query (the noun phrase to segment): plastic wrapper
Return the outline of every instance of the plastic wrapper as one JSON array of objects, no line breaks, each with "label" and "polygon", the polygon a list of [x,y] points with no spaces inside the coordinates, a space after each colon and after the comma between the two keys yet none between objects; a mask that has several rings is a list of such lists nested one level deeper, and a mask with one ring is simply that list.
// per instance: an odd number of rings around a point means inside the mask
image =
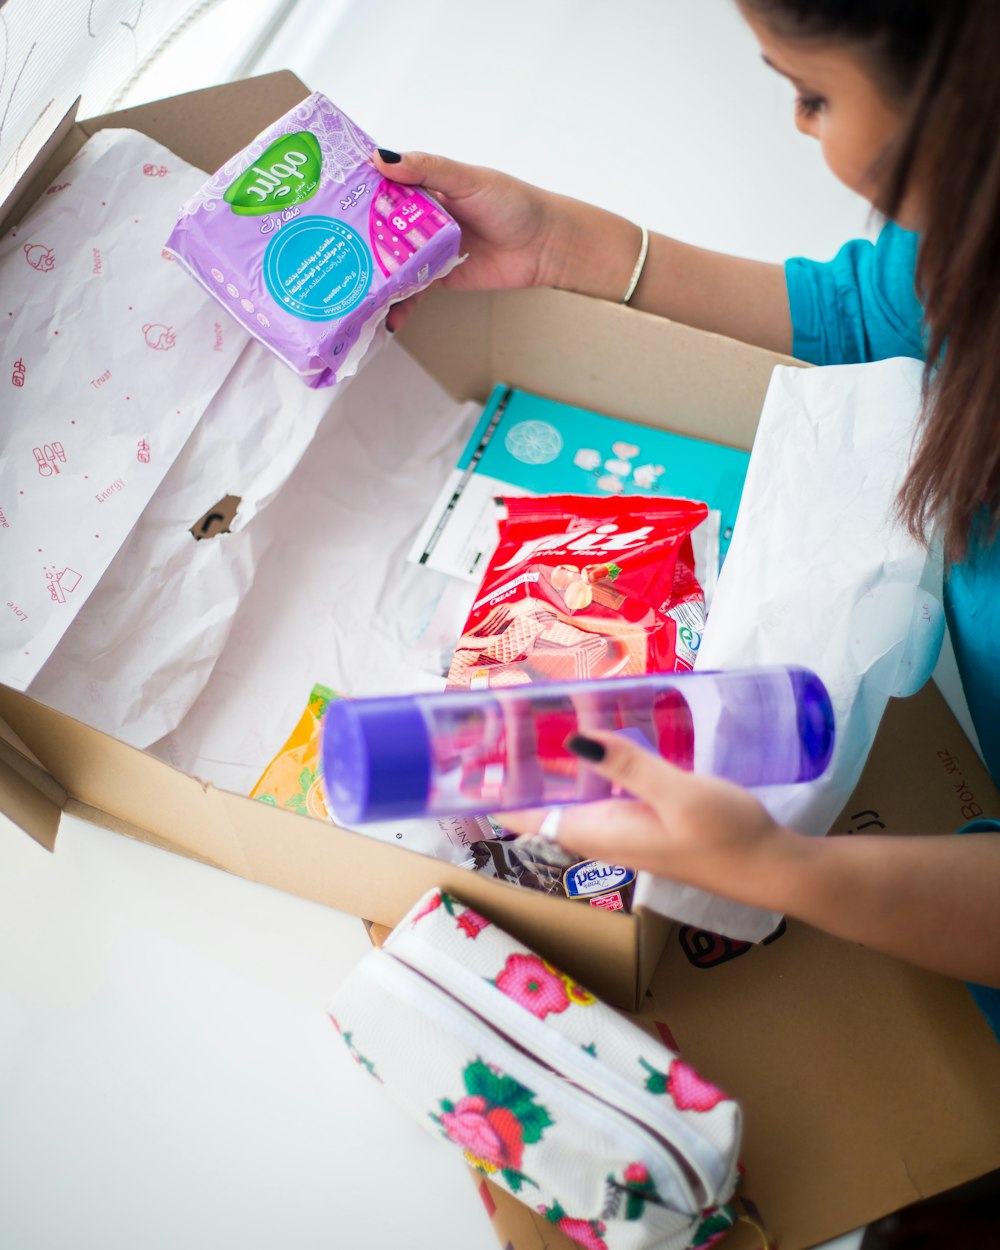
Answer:
[{"label": "plastic wrapper", "polygon": [[705,619],[704,598],[695,574],[690,533],[708,515],[705,503],[630,495],[610,498],[556,494],[537,498],[506,498],[500,502],[500,539],[468,618],[448,675],[448,687],[480,689],[550,681],[613,677],[692,669]]},{"label": "plastic wrapper", "polygon": [[418,189],[385,180],[370,161],[376,143],[324,96],[316,92],[268,128],[229,161],[185,203],[166,247],[231,315],[313,387],[328,386],[355,373],[392,303],[410,296],[449,271],[459,261],[460,227],[435,201]]},{"label": "plastic wrapper", "polygon": [[251,792],[250,798],[324,819],[330,819],[323,789],[320,750],[322,720],[330,700],[342,697],[324,685],[316,684],[311,691],[307,707],[281,750],[267,767]]},{"label": "plastic wrapper", "polygon": [[[910,459],[921,402],[921,363],[906,358],[818,369],[776,368],[764,403],[731,547],[722,572],[696,668],[710,670],[777,664],[803,665],[819,675],[830,695],[836,724],[836,743],[831,764],[821,777],[798,785],[761,787],[757,793],[776,819],[808,835],[826,835],[857,785],[889,697],[915,693],[934,669],[943,635],[940,558],[915,541],[893,516],[893,505]],[[731,902],[696,889],[641,874],[635,902],[692,925],[741,940],[760,941],[778,925],[781,916]]]}]

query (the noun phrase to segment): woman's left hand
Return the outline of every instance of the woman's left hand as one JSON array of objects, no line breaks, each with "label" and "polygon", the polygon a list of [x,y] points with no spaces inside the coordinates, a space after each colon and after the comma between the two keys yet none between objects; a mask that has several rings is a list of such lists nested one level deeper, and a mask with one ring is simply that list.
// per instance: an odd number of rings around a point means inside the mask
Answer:
[{"label": "woman's left hand", "polygon": [[[559,810],[557,842],[583,856],[625,865],[766,908],[779,867],[808,840],[778,824],[751,792],[725,781],[684,771],[619,734],[596,731],[583,742],[592,757],[604,752],[602,759],[581,760],[580,767],[591,767],[636,798],[616,798],[569,806]],[[505,826],[520,833],[536,833],[549,808],[503,813],[500,818]]]}]

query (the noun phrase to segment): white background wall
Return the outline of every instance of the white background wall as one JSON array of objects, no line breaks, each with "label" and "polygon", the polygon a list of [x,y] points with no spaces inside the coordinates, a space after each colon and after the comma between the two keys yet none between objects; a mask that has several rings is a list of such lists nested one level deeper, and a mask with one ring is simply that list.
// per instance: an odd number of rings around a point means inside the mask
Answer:
[{"label": "white background wall", "polygon": [[828,257],[846,239],[866,231],[868,207],[834,180],[821,161],[817,145],[794,131],[791,86],[763,65],[755,42],[731,0],[424,0],[418,7],[403,0],[291,0],[278,30],[266,30],[267,0],[221,0],[202,22],[193,24],[128,91],[129,104],[176,90],[178,80],[191,87],[218,81],[220,68],[228,75],[292,68],[310,88],[323,91],[381,144],[401,150],[419,148],[506,170],[530,181],[596,202],[691,242],[776,261],[794,253]]}]

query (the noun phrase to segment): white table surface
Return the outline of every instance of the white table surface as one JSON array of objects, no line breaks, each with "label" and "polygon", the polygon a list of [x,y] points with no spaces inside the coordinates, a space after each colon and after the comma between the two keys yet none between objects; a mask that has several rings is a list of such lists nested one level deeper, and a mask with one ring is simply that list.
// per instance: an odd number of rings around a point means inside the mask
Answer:
[{"label": "white table surface", "polygon": [[[67,816],[52,855],[0,819],[0,1246],[14,1250],[196,1250],[405,1246],[409,1250],[491,1250],[497,1243],[472,1179],[447,1146],[409,1119],[350,1059],[324,1010],[332,991],[371,947],[360,920],[144,845]],[[828,1250],[857,1250],[858,1235],[832,1243]]]},{"label": "white table surface", "polygon": [[462,1250],[496,1243],[471,1175],[448,1147],[413,1121],[351,1059],[325,1012],[328,997],[371,946],[361,920],[243,881],[67,816],[53,856],[6,823],[0,829],[0,1245],[9,1250],[198,1250],[399,1246]]}]

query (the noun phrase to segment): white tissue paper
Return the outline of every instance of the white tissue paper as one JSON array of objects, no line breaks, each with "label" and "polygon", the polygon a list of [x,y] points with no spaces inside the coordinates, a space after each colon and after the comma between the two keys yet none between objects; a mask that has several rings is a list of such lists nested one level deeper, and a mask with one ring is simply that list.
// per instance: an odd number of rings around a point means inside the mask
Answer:
[{"label": "white tissue paper", "polygon": [[[895,359],[871,364],[807,369],[776,367],[764,403],[736,525],[696,663],[696,669],[724,669],[774,664],[802,665],[815,671],[828,687],[836,718],[836,744],[829,770],[816,782],[758,790],[758,795],[778,821],[810,835],[826,834],[857,784],[888,699],[913,693],[931,676],[945,631],[940,601],[941,563],[892,519],[892,507],[908,465],[921,399],[922,364],[910,359]],[[634,901],[675,919],[741,940],[760,941],[778,925],[781,916],[741,905],[663,879],[641,875]]]},{"label": "white tissue paper", "polygon": [[[245,340],[161,250],[180,199],[197,188],[204,176],[149,139],[128,130],[106,130],[89,140],[23,222],[0,241],[0,330],[8,375],[0,434],[0,544],[4,590],[0,607],[0,680],[23,690],[41,668],[95,587],[224,379]],[[141,572],[133,589],[137,597],[154,592],[155,586]]]},{"label": "white tissue paper", "polygon": [[[374,369],[363,368],[346,389],[339,384],[336,417],[323,423],[312,446],[272,506],[258,519],[265,548],[254,579],[206,685],[178,727],[150,748],[153,754],[222,788],[247,794],[297,721],[316,681],[350,697],[442,689],[444,685],[436,650],[426,651],[426,630],[453,579],[407,562],[406,554],[428,505],[428,484],[443,480],[463,447],[479,409],[458,404],[396,343],[388,344]],[[458,818],[368,824],[359,830],[366,835],[456,863],[468,859],[468,842],[493,835],[486,819]],[[302,384],[285,370],[300,393]]]},{"label": "white tissue paper", "polygon": [[[0,281],[20,297],[10,325],[24,371],[12,419],[0,433],[0,499],[16,501],[2,515],[7,612],[0,617],[0,678],[130,744],[144,748],[176,727],[207,681],[271,534],[255,521],[309,448],[319,425],[341,392],[309,392],[265,348],[234,326],[161,249],[175,219],[177,202],[200,185],[205,175],[141,133],[110,129],[91,138],[36,209],[0,247]],[[227,532],[195,540],[196,526],[227,495],[240,500]]]},{"label": "white tissue paper", "polygon": [[[202,690],[225,644],[240,604],[253,582],[256,567],[271,542],[272,532],[259,518],[311,445],[320,422],[334,407],[334,393],[309,391],[259,343],[248,341],[235,365],[91,597],[28,690],[30,695],[143,749],[173,730]],[[239,497],[238,509],[226,532],[196,540],[192,528],[225,496]]]}]

